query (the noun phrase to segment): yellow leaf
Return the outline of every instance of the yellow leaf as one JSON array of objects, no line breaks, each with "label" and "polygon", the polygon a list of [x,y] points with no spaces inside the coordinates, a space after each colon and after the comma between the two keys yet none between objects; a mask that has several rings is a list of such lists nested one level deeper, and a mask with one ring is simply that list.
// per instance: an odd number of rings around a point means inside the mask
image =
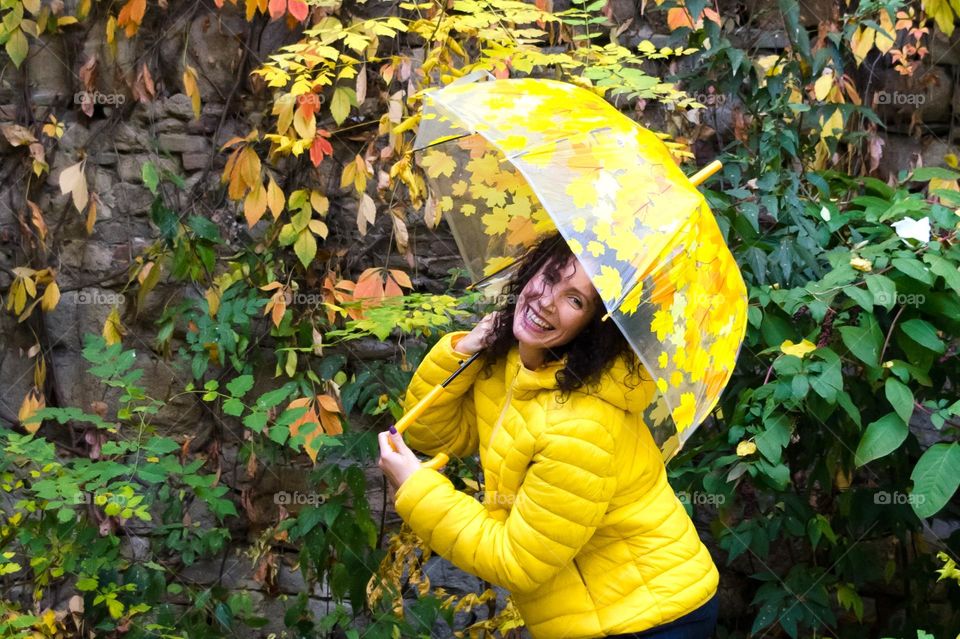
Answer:
[{"label": "yellow leaf", "polygon": [[121,322],[118,307],[114,307],[108,316],[103,327],[102,334],[107,344],[110,345],[116,344],[121,342],[122,338],[126,331]]},{"label": "yellow leaf", "polygon": [[42,297],[41,306],[42,310],[48,312],[53,310],[58,304],[60,297],[60,292],[58,286],[55,281],[47,285],[47,286]]},{"label": "yellow leaf", "polygon": [[279,97],[274,101],[274,105],[271,113],[278,116],[277,132],[282,135],[285,134],[291,125],[293,120],[293,108],[297,100],[290,94],[286,94]]},{"label": "yellow leaf", "polygon": [[329,200],[321,193],[315,190],[311,190],[310,195],[310,201],[311,207],[316,214],[323,216],[329,211]]},{"label": "yellow leaf", "polygon": [[198,78],[196,70],[191,65],[187,65],[183,75],[183,82],[186,95],[190,97],[195,119],[199,119],[201,112],[201,98],[198,83]]},{"label": "yellow leaf", "polygon": [[258,183],[248,194],[245,199],[243,208],[245,218],[250,228],[253,228],[262,217],[266,211],[268,203],[266,190],[263,185]]},{"label": "yellow leaf", "polygon": [[238,160],[238,165],[240,172],[242,178],[247,187],[254,188],[260,184],[262,187],[261,176],[261,162],[259,157],[251,146],[247,146],[243,150]]},{"label": "yellow leaf", "polygon": [[781,344],[780,349],[785,354],[797,357],[802,359],[807,354],[817,349],[815,344],[805,339],[803,339],[800,344],[795,344],[790,340],[786,340]]},{"label": "yellow leaf", "polygon": [[833,86],[834,79],[832,69],[826,68],[821,76],[816,80],[814,87],[814,91],[816,99],[821,101],[825,100]]},{"label": "yellow leaf", "polygon": [[849,262],[852,267],[857,270],[863,272],[868,272],[872,271],[872,263],[868,260],[864,258],[860,257],[852,257]]},{"label": "yellow leaf", "polygon": [[84,160],[67,167],[62,170],[59,177],[59,185],[63,194],[71,193],[73,202],[78,212],[82,212],[88,201],[88,195],[87,186],[83,170],[84,168]]},{"label": "yellow leaf", "polygon": [[948,0],[921,0],[921,4],[927,15],[933,18],[938,28],[948,37],[952,35],[955,25],[956,15]]},{"label": "yellow leaf", "polygon": [[744,440],[738,443],[736,450],[736,454],[741,457],[748,456],[756,452],[757,448],[756,444],[753,442]]},{"label": "yellow leaf", "polygon": [[296,110],[293,119],[294,128],[299,136],[303,139],[312,141],[316,134],[316,119],[314,113],[313,108],[306,108],[306,104],[301,104]]},{"label": "yellow leaf", "polygon": [[285,197],[282,190],[270,176],[267,191],[267,203],[272,215],[274,219],[278,219],[284,208],[285,204]]},{"label": "yellow leaf", "polygon": [[874,29],[865,26],[856,30],[851,39],[851,50],[858,65],[863,63],[866,56],[873,47],[875,42],[876,32]]},{"label": "yellow leaf", "polygon": [[879,24],[882,29],[887,35],[879,31],[876,32],[875,41],[876,48],[883,54],[888,53],[894,45],[896,30],[889,14],[885,9],[881,9],[879,13]]}]

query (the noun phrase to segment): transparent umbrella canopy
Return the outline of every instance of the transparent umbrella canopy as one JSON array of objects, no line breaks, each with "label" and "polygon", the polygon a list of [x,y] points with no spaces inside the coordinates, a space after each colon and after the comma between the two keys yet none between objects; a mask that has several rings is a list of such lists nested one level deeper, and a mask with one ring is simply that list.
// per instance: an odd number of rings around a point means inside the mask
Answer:
[{"label": "transparent umbrella canopy", "polygon": [[454,84],[425,94],[421,123],[415,143],[419,163],[427,175],[430,212],[447,220],[472,278],[480,282],[502,273],[540,237],[558,229],[593,281],[609,314],[635,351],[658,390],[644,417],[666,459],[674,455],[714,407],[734,368],[746,328],[747,296],[741,273],[702,194],[678,166],[659,137],[627,117],[594,92],[568,83],[536,79],[508,79]]}]

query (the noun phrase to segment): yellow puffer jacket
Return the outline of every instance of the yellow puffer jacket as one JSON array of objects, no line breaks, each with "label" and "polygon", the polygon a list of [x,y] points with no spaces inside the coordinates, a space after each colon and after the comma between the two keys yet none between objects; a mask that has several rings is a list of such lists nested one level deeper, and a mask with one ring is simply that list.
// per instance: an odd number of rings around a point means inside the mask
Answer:
[{"label": "yellow puffer jacket", "polygon": [[[644,630],[676,619],[706,603],[716,591],[719,575],[712,559],[667,480],[661,454],[639,415],[650,401],[651,385],[642,384],[632,389],[623,383],[627,368],[618,363],[605,374],[599,392],[572,392],[565,403],[558,403],[555,378],[559,362],[532,371],[522,366],[516,347],[486,378],[478,361],[451,383],[446,392],[405,434],[407,444],[429,455],[443,451],[463,457],[479,451],[485,477],[484,504],[458,490],[440,473],[423,467],[415,472],[397,490],[396,511],[433,550],[462,569],[509,590],[534,639],[593,638]],[[408,408],[456,369],[464,356],[453,350],[457,340],[466,333],[450,333],[433,348],[417,370],[406,397]]]}]

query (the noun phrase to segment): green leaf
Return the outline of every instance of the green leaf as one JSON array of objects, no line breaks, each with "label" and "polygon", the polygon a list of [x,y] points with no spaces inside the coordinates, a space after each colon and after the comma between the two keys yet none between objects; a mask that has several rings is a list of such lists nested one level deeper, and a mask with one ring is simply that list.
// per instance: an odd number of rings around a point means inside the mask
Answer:
[{"label": "green leaf", "polygon": [[159,182],[159,177],[155,165],[149,161],[143,164],[141,171],[142,180],[153,195],[157,195]]},{"label": "green leaf", "polygon": [[897,449],[907,437],[908,429],[906,422],[897,413],[893,412],[868,425],[855,453],[855,465],[859,467],[888,454]]},{"label": "green leaf", "polygon": [[252,375],[242,375],[235,378],[226,384],[226,388],[233,397],[237,398],[241,398],[254,386],[254,379]]},{"label": "green leaf", "polygon": [[872,295],[874,303],[883,307],[889,310],[893,307],[896,301],[896,285],[892,280],[882,275],[876,274],[868,274],[865,278],[868,289]]},{"label": "green leaf", "polygon": [[754,441],[761,454],[774,464],[779,463],[783,448],[789,443],[791,434],[790,421],[783,415],[776,415],[769,418],[766,423],[767,427],[763,432],[757,434]]},{"label": "green leaf", "polygon": [[86,592],[95,590],[98,586],[98,580],[96,577],[84,576],[78,579],[74,587],[79,591]]},{"label": "green leaf", "polygon": [[957,265],[946,259],[934,254],[929,253],[924,256],[924,260],[930,264],[930,269],[933,274],[943,277],[947,285],[953,289],[956,293],[960,294],[960,270],[958,270]]},{"label": "green leaf", "polygon": [[280,426],[276,425],[271,427],[268,433],[269,438],[276,443],[281,445],[285,443],[289,436],[289,428],[286,426]]},{"label": "green leaf", "polygon": [[878,359],[883,337],[875,318],[869,314],[862,314],[861,327],[844,326],[839,329],[843,343],[853,355],[869,366],[874,367],[878,366]]},{"label": "green leaf", "polygon": [[[915,181],[928,181],[934,178],[949,180],[953,180],[960,179],[960,173],[947,168],[937,167],[922,167],[914,170],[909,178]],[[944,5],[947,5],[944,0]]]},{"label": "green leaf", "polygon": [[870,292],[854,285],[850,285],[843,288],[843,292],[846,294],[864,309],[869,312],[873,312],[874,299]]},{"label": "green leaf", "polygon": [[885,394],[887,399],[897,413],[905,423],[909,423],[913,413],[914,407],[914,397],[910,388],[895,378],[889,376],[885,383]]},{"label": "green leaf", "polygon": [[928,269],[919,260],[910,258],[894,258],[891,262],[894,268],[911,278],[930,286],[933,282],[933,277]]},{"label": "green leaf", "polygon": [[932,516],[941,510],[955,493],[960,483],[960,444],[953,442],[935,444],[925,451],[912,472],[911,477],[914,483],[911,504],[917,516],[923,518]]},{"label": "green leaf", "polygon": [[316,240],[312,233],[308,230],[304,230],[300,232],[294,245],[294,251],[302,264],[306,269],[313,260],[317,252],[317,245]]},{"label": "green leaf", "polygon": [[194,232],[198,238],[212,242],[220,242],[221,239],[218,227],[210,220],[198,215],[193,215],[188,220],[188,225]]},{"label": "green leaf", "polygon": [[236,398],[230,398],[223,402],[223,411],[228,415],[235,416],[239,416],[243,413],[244,405],[242,401]]},{"label": "green leaf", "polygon": [[29,45],[27,39],[22,30],[19,27],[12,31],[5,45],[6,50],[9,56],[18,69],[26,58],[29,50]]},{"label": "green leaf", "polygon": [[900,325],[902,331],[913,340],[922,346],[937,353],[943,353],[945,349],[943,342],[938,336],[934,327],[929,323],[924,320],[918,319],[912,319]]},{"label": "green leaf", "polygon": [[350,113],[351,101],[350,96],[351,90],[344,86],[338,86],[333,93],[330,105],[330,111],[337,125],[341,125]]},{"label": "green leaf", "polygon": [[262,432],[267,422],[268,416],[266,412],[252,412],[243,419],[244,426],[258,433]]}]

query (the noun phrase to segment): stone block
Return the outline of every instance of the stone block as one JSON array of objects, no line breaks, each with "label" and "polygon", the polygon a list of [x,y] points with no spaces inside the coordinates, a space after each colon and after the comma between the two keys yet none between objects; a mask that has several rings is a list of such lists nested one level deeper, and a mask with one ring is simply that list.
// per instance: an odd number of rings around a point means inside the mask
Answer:
[{"label": "stone block", "polygon": [[117,212],[120,213],[131,213],[139,215],[148,215],[150,207],[153,201],[153,195],[146,187],[124,182],[115,185],[111,191]]},{"label": "stone block", "polygon": [[146,163],[151,162],[158,170],[166,170],[176,174],[180,174],[180,168],[179,164],[176,160],[166,157],[162,157],[150,156],[146,154],[123,154],[120,157],[117,169],[121,180],[127,182],[134,184],[143,184],[142,173],[142,168]]},{"label": "stone block", "polygon": [[919,111],[919,117],[925,124],[949,122],[951,115],[951,99],[953,95],[953,80],[946,67],[936,66],[923,71],[919,71],[913,76],[903,76],[893,69],[886,69],[878,73],[877,88],[873,96],[876,112],[880,118],[890,125],[909,123],[915,112]]},{"label": "stone block", "polygon": [[202,153],[211,151],[211,146],[207,138],[199,136],[195,136],[182,133],[163,133],[158,136],[158,143],[161,150],[176,153]]},{"label": "stone block", "polygon": [[38,38],[30,38],[30,45],[28,57],[25,62],[30,85],[30,99],[34,104],[48,106],[59,104],[72,95],[72,70],[69,62],[71,58],[68,54],[61,34],[43,34]]}]

